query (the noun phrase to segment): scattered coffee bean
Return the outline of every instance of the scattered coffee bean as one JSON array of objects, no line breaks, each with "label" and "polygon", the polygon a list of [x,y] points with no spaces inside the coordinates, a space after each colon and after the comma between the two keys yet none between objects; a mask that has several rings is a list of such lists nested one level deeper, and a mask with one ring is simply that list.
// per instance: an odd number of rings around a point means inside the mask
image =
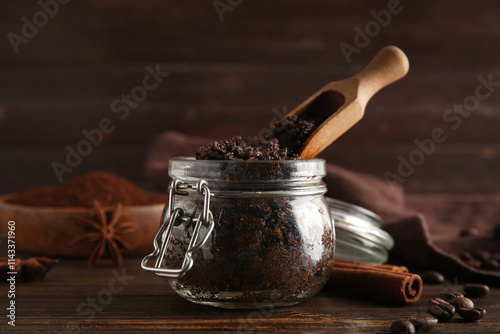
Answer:
[{"label": "scattered coffee bean", "polygon": [[412,334],[416,333],[416,331],[414,325],[407,319],[403,320],[399,320],[392,323],[391,328],[391,332],[395,334],[406,334],[404,333]]},{"label": "scattered coffee bean", "polygon": [[498,254],[493,254],[490,256],[494,259],[498,261],[500,261],[500,254],[496,253]]},{"label": "scattered coffee bean", "polygon": [[497,238],[499,238],[500,240],[500,224],[497,224],[494,229],[493,234],[494,232],[494,237]]},{"label": "scattered coffee bean", "polygon": [[464,261],[468,261],[474,259],[470,252],[463,252],[460,254],[460,258]]},{"label": "scattered coffee bean", "polygon": [[441,293],[440,296],[442,299],[448,302],[452,300],[453,299],[457,298],[464,297],[464,294],[460,293],[462,292],[452,291],[448,291],[450,292]]},{"label": "scattered coffee bean", "polygon": [[464,237],[471,236],[477,236],[479,234],[479,230],[476,228],[475,228],[471,227],[473,228],[468,228],[464,229],[460,232],[460,236]]},{"label": "scattered coffee bean", "polygon": [[416,333],[420,333],[432,330],[437,324],[438,320],[434,318],[413,318],[408,320],[413,324]]},{"label": "scattered coffee bean", "polygon": [[439,322],[446,322],[448,321],[454,316],[455,312],[455,307],[447,302],[440,298],[434,298],[429,301],[430,306],[428,310],[428,312],[436,318],[437,318]]},{"label": "scattered coffee bean", "polygon": [[[439,298],[434,298],[429,301],[429,305],[428,312],[435,318],[415,318],[399,320],[394,322],[391,327],[392,333],[421,333],[432,330],[436,326],[438,322],[446,322],[452,319],[456,312],[462,317],[464,321],[471,322],[480,320],[485,317],[486,311],[484,308],[474,307],[474,303],[470,298],[486,296],[489,292],[490,288],[486,285],[475,283],[468,283],[463,286],[463,290],[466,296],[458,291],[449,291],[441,293]],[[429,279],[432,282],[438,282],[435,279],[440,273],[435,271],[427,271],[420,275],[424,282]]]},{"label": "scattered coffee bean", "polygon": [[483,308],[475,308],[471,309],[463,308],[459,308],[457,311],[460,316],[466,321],[470,321],[469,322],[481,320],[485,316],[486,312],[487,311]]},{"label": "scattered coffee bean", "polygon": [[471,299],[464,297],[459,297],[451,300],[449,303],[455,307],[455,309],[462,308],[470,309],[474,308],[474,304]]},{"label": "scattered coffee bean", "polygon": [[440,273],[436,271],[427,271],[420,274],[420,276],[424,283],[432,284],[436,284],[443,283],[445,279],[444,280],[444,276]]},{"label": "scattered coffee bean", "polygon": [[481,261],[481,267],[485,269],[499,269],[500,267],[500,262],[493,258],[491,258],[483,261]]},{"label": "scattered coffee bean", "polygon": [[490,259],[491,256],[490,253],[485,250],[481,249],[476,249],[472,251],[471,254],[474,258],[482,262],[483,262]]},{"label": "scattered coffee bean", "polygon": [[490,289],[489,286],[481,284],[469,283],[471,284],[466,284],[463,286],[463,290],[466,296],[472,298],[481,297],[485,296],[489,293]]},{"label": "scattered coffee bean", "polygon": [[464,260],[464,264],[465,263],[471,267],[476,269],[481,267],[482,264],[481,261],[475,259],[472,259],[468,260]]},{"label": "scattered coffee bean", "polygon": [[446,322],[450,320],[453,317],[454,313],[453,314],[448,310],[443,309],[438,305],[433,305],[429,307],[428,312],[433,316],[440,322]]}]

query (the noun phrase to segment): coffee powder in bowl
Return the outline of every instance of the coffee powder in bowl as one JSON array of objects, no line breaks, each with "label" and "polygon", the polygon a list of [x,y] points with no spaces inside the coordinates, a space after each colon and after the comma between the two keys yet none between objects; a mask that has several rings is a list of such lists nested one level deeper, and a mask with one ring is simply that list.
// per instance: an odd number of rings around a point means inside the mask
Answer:
[{"label": "coffee powder in bowl", "polygon": [[[92,172],[73,179],[56,187],[45,187],[32,189],[19,193],[0,196],[0,220],[5,221],[16,221],[16,248],[20,251],[35,255],[58,257],[89,257],[94,264],[102,255],[111,255],[116,263],[120,263],[123,255],[141,255],[152,249],[151,240],[155,235],[162,210],[167,200],[167,196],[162,194],[151,194],[139,188],[131,182],[112,173]],[[4,234],[7,225],[3,224],[1,228]]]}]

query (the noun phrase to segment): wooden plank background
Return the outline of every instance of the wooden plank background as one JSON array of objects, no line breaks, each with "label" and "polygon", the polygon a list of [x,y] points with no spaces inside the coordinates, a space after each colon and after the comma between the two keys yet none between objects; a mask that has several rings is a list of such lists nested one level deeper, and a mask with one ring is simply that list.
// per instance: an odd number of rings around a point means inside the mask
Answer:
[{"label": "wooden plank background", "polygon": [[[0,194],[58,182],[50,163],[64,160],[67,145],[74,147],[83,139],[82,131],[96,128],[102,118],[110,118],[116,127],[66,179],[96,169],[113,171],[145,186],[144,163],[150,143],[162,132],[168,130],[216,138],[253,134],[268,125],[274,110],[290,110],[327,82],[347,77],[360,70],[382,46],[392,44],[402,47],[410,59],[411,69],[406,78],[376,95],[368,105],[365,118],[322,155],[327,161],[382,177],[385,171],[397,172],[399,155],[408,156],[416,147],[413,141],[429,138],[434,128],[444,128],[449,138],[403,183],[409,192],[496,192],[500,183],[500,138],[498,129],[500,117],[500,88],[492,93],[456,131],[443,121],[444,111],[474,94],[480,76],[500,82],[500,1],[400,0],[400,13],[392,15],[390,20],[348,64],[339,46],[341,42],[354,44],[355,28],[363,29],[374,18],[372,13],[386,10],[390,1],[372,0],[355,1],[243,1],[225,14],[222,22],[211,1],[117,0],[71,1],[60,8],[16,54],[8,38],[9,33],[22,34],[23,16],[31,22],[41,7],[36,0],[3,0],[0,5],[0,155]],[[146,66],[158,66],[170,75],[121,121],[111,108],[113,101],[142,83]]]}]

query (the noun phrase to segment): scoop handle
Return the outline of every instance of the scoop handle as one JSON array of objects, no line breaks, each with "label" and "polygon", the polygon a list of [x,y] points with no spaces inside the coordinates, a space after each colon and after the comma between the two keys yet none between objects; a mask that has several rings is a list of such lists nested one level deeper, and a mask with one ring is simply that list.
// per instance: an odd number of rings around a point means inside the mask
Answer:
[{"label": "scoop handle", "polygon": [[363,70],[354,76],[360,80],[359,85],[358,99],[362,106],[365,107],[370,98],[381,89],[390,84],[400,79],[406,75],[409,69],[409,62],[407,57],[402,50],[395,46],[386,46],[380,50]]}]

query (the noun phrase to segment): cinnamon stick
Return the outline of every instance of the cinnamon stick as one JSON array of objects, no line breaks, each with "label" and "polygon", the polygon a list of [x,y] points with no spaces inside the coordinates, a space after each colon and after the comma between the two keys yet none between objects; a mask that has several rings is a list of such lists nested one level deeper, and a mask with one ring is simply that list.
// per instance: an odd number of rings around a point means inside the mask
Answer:
[{"label": "cinnamon stick", "polygon": [[349,261],[345,260],[337,259],[335,261],[335,268],[348,268],[352,269],[356,268],[363,269],[367,269],[384,270],[397,272],[408,273],[409,271],[407,267],[403,266],[399,266],[387,264],[364,263],[358,262]]},{"label": "cinnamon stick", "polygon": [[422,292],[422,281],[419,275],[409,273],[406,267],[381,264],[360,263],[342,260],[335,260],[334,269],[332,275],[327,283],[327,287],[331,290],[385,302],[404,305],[412,304],[418,301]]}]

